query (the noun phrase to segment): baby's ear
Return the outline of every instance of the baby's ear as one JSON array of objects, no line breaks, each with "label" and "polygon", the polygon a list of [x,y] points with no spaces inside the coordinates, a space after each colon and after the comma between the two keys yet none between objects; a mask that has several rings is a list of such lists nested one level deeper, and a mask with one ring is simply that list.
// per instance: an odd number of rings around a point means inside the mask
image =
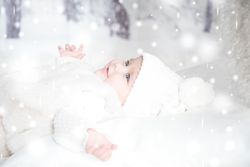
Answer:
[{"label": "baby's ear", "polygon": [[197,77],[191,77],[193,78],[188,78],[184,80],[180,83],[179,92],[179,96],[181,103],[185,104],[188,108],[191,108],[203,106],[207,105],[213,101],[215,94],[212,86],[210,83],[206,82],[201,78]]}]

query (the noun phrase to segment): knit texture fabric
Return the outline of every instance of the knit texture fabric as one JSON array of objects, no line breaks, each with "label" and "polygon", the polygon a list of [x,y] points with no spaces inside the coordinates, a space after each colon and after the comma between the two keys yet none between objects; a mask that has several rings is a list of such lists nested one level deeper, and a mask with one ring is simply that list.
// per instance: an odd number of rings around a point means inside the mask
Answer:
[{"label": "knit texture fabric", "polygon": [[184,79],[168,67],[157,57],[148,53],[143,53],[143,59],[140,71],[130,92],[123,107],[124,114],[132,115],[137,116],[157,116],[161,115],[185,112],[185,111],[190,110],[190,111],[197,107],[204,106],[208,104],[213,100],[214,94],[212,86],[201,78],[197,77],[193,77]]},{"label": "knit texture fabric", "polygon": [[148,53],[143,53],[143,59],[140,71],[123,107],[123,112],[131,115],[140,116],[150,116],[159,114],[161,108],[165,105],[165,108],[171,108],[179,105],[178,90],[178,86],[182,79],[179,75],[174,72],[169,68],[158,58]]}]

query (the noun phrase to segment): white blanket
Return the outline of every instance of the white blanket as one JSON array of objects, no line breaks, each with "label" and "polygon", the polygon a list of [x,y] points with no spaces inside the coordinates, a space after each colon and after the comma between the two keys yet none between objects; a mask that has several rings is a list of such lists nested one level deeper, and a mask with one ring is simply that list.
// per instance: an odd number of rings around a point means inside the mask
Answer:
[{"label": "white blanket", "polygon": [[212,113],[192,114],[188,113],[180,115],[173,115],[160,118],[126,118],[109,121],[107,125],[114,135],[108,137],[115,143],[118,144],[118,148],[114,153],[111,159],[106,162],[102,162],[91,156],[84,153],[74,153],[64,149],[54,143],[50,137],[41,138],[22,149],[7,160],[3,167],[39,167],[95,167],[99,166],[132,167],[138,166],[151,167],[234,167],[250,167],[250,133],[249,129],[250,121],[250,113],[246,112],[239,112],[226,115]]}]

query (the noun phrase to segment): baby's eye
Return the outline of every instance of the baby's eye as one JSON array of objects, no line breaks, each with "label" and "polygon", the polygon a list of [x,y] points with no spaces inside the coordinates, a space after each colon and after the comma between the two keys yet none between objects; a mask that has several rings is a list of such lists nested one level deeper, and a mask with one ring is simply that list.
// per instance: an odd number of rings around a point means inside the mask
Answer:
[{"label": "baby's eye", "polygon": [[128,72],[125,76],[128,84],[129,81],[130,79],[130,74]]},{"label": "baby's eye", "polygon": [[128,59],[126,62],[125,60],[125,66],[128,66],[130,63]]}]

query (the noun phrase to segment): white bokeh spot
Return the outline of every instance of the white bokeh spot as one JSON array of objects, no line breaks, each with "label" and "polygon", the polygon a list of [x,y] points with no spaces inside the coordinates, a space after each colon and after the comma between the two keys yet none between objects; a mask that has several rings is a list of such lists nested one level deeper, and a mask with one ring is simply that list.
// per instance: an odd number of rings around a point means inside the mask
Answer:
[{"label": "white bokeh spot", "polygon": [[189,141],[187,144],[186,148],[189,154],[191,154],[191,155],[199,153],[201,151],[201,147],[199,142],[195,140],[191,140],[193,141]]},{"label": "white bokeh spot", "polygon": [[226,141],[224,145],[224,149],[227,151],[233,151],[234,150],[236,146],[235,147],[235,142],[231,140],[227,140],[229,141]]},{"label": "white bokeh spot", "polygon": [[42,155],[45,151],[45,145],[43,141],[38,139],[37,139],[33,141],[28,145],[28,150],[31,154],[33,156],[38,156]]},{"label": "white bokeh spot", "polygon": [[188,49],[193,49],[196,43],[196,39],[193,34],[189,33],[185,33],[187,34],[183,34],[180,39],[180,42],[183,48]]}]

